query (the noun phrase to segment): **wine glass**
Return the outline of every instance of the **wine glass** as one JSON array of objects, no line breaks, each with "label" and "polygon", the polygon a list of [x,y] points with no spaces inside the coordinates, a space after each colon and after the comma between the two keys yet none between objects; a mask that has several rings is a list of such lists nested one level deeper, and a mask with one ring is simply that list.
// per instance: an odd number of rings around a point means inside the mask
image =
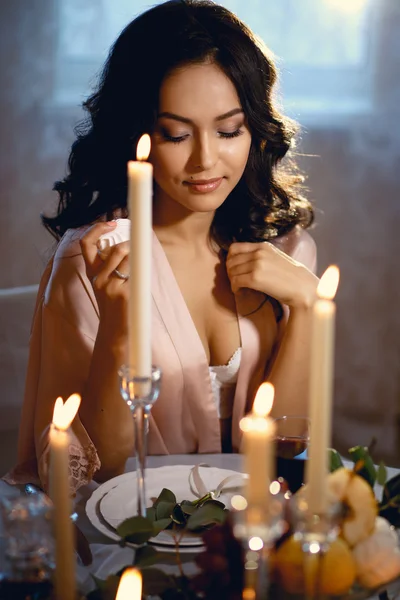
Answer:
[{"label": "wine glass", "polygon": [[290,491],[294,493],[301,487],[304,482],[305,461],[307,458],[307,450],[309,442],[309,436],[310,422],[309,418],[302,416],[282,416],[275,419],[276,428],[275,441],[276,465],[276,477],[282,477],[287,483]]},{"label": "wine glass", "polygon": [[125,365],[119,370],[120,388],[120,393],[131,411],[134,421],[134,433],[137,480],[137,509],[138,515],[145,517],[146,513],[145,480],[145,467],[147,451],[147,434],[149,426],[149,418],[152,406],[157,399],[159,394],[161,381],[161,370],[156,367],[152,367],[152,371],[149,377],[138,375],[132,367]]}]

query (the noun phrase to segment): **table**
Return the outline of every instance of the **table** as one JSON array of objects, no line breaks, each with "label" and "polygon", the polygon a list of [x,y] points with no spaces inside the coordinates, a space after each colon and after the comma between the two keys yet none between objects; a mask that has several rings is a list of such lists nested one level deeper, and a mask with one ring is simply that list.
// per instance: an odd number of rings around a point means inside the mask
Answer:
[{"label": "table", "polygon": [[[78,491],[75,501],[75,509],[78,515],[77,525],[89,542],[93,555],[93,565],[88,569],[78,564],[78,579],[83,592],[88,593],[93,587],[93,581],[90,572],[103,580],[109,574],[114,573],[124,566],[132,563],[134,550],[130,548],[121,548],[113,541],[94,528],[86,515],[85,508],[86,503],[95,489],[100,485],[93,481]],[[151,468],[169,465],[189,465],[204,463],[215,467],[237,471],[242,471],[242,457],[237,454],[214,454],[210,455],[185,455],[151,456],[147,458],[147,466]],[[0,498],[7,497],[15,497],[21,494],[21,488],[11,486],[0,480]],[[189,576],[195,569],[192,555],[182,555],[182,559],[185,563],[185,570]],[[396,584],[391,591],[390,600],[400,599],[400,587]],[[127,462],[125,472],[135,471],[135,458],[130,458]],[[388,468],[388,479],[400,472],[400,469]],[[164,570],[174,569],[171,565],[161,563]],[[0,522],[0,537],[2,532],[2,526]]]}]

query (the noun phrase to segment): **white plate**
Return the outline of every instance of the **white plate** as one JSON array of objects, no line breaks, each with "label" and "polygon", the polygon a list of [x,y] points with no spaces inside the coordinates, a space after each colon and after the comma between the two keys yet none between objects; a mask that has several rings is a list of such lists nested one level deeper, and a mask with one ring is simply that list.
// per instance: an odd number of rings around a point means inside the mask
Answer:
[{"label": "white plate", "polygon": [[[136,514],[137,501],[136,488],[136,473],[131,472],[124,475],[118,482],[100,501],[99,508],[104,520],[115,530],[126,519]],[[146,505],[151,506],[154,498],[158,497],[163,488],[168,488],[175,494],[177,501],[197,499],[190,489],[189,477],[192,466],[182,465],[175,465],[146,470]],[[241,474],[228,470],[224,470],[213,467],[199,467],[199,473],[208,491],[214,490],[223,479],[229,476],[238,476],[237,483],[241,481]],[[159,535],[151,539],[151,542],[164,545],[175,546],[175,542],[170,531],[162,531]],[[180,541],[180,546],[202,546],[203,544],[200,536],[192,534],[187,534]],[[232,493],[221,494],[219,500],[229,507]]]},{"label": "white plate", "polygon": [[[86,512],[90,520],[95,527],[110,538],[116,540],[120,539],[116,531],[119,524],[126,519],[136,514],[136,472],[130,472],[115,478],[98,487],[86,504]],[[163,488],[167,488],[174,492],[178,502],[185,499],[193,501],[196,497],[190,489],[189,476],[192,466],[182,465],[175,465],[146,470],[146,489],[147,505],[152,506],[152,498],[157,497]],[[224,478],[232,475],[237,476],[237,485],[241,483],[241,474],[237,472],[213,467],[199,467],[200,474],[208,490],[214,490]],[[180,547],[188,552],[201,549],[203,545],[201,537],[193,535],[187,535],[180,541]],[[169,532],[163,531],[150,542],[157,545],[159,550],[169,550],[176,545]],[[230,499],[237,489],[233,489],[221,495],[219,499],[228,507],[230,506]]]},{"label": "white plate", "polygon": [[[99,499],[97,493],[96,489],[86,504],[86,513],[91,523],[97,530],[110,539],[118,543],[121,539],[114,529],[113,529],[105,522],[98,509]],[[202,550],[205,546],[191,547],[184,547],[180,548],[180,553],[196,553]],[[170,552],[174,549],[170,546],[165,546],[153,544],[151,545],[160,552]],[[135,548],[134,544],[126,543],[127,546]]]}]

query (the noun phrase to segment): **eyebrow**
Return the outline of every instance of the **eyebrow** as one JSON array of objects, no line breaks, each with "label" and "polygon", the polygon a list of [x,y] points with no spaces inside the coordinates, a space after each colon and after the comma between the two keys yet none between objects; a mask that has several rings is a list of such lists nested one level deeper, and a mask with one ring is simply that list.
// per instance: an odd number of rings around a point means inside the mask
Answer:
[{"label": "eyebrow", "polygon": [[[158,115],[158,118],[166,118],[185,123],[189,124],[193,124],[193,120],[168,112],[163,112]],[[244,113],[243,109],[239,108],[236,108],[215,118],[215,121],[222,121],[235,115]]]}]

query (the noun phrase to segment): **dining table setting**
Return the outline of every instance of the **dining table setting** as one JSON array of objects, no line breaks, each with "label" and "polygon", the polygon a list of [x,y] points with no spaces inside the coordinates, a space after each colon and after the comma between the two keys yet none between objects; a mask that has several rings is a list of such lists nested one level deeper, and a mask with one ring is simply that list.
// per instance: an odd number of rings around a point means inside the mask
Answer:
[{"label": "dining table setting", "polygon": [[358,446],[358,439],[344,458],[332,448],[332,428],[336,305],[334,300],[339,281],[339,269],[332,264],[321,277],[313,309],[309,408],[308,415],[272,415],[275,388],[268,380],[258,388],[251,411],[240,419],[241,453],[197,454],[148,456],[146,441],[151,411],[162,386],[162,371],[151,363],[151,242],[152,166],[145,161],[150,151],[150,136],[143,136],[138,148],[138,160],[128,164],[128,203],[132,226],[130,238],[130,295],[128,361],[119,370],[120,392],[134,419],[134,455],[126,463],[125,473],[101,483],[93,481],[79,488],[72,498],[69,487],[69,429],[81,406],[80,394],[54,399],[54,411],[50,431],[49,494],[32,484],[12,486],[0,480],[1,527],[0,532],[0,599],[63,600],[156,600],[218,600],[324,600],[362,600],[375,597],[384,600],[400,599],[400,469],[385,467],[375,455],[373,447]]},{"label": "dining table setting", "polygon": [[[133,543],[121,543],[121,537],[117,532],[118,525],[131,517],[137,512],[136,477],[136,460],[133,456],[127,462],[124,474],[100,484],[93,481],[79,489],[73,502],[70,522],[79,535],[75,536],[73,556],[74,560],[74,598],[115,597],[121,583],[118,574],[135,565],[135,556],[145,547],[151,548],[154,552],[149,561],[136,565],[135,570],[143,574],[143,581],[150,592],[159,590],[171,575],[177,577],[183,572],[187,581],[196,580],[202,572],[198,559],[201,554],[207,554],[208,549],[202,535],[189,534],[179,540],[179,563],[178,567],[176,539],[166,529],[148,540],[145,545]],[[215,490],[222,483],[219,500],[230,506],[237,517],[241,511],[237,500],[244,497],[238,494],[245,484],[243,472],[245,462],[241,454],[214,454],[210,455],[186,455],[148,456],[146,465],[147,503],[151,506],[151,499],[163,489],[172,489],[178,499],[195,500],[205,490],[190,478],[195,468],[199,472],[200,480],[209,490]],[[34,499],[45,495],[35,486],[11,486],[1,480],[0,485],[0,500],[2,507],[3,522],[0,528],[0,563],[2,578],[7,574],[7,528],[5,513],[18,509],[21,501],[32,504],[31,513],[37,513]],[[377,598],[394,600],[400,596],[400,577],[395,577],[391,582],[368,589],[356,584],[352,586],[350,593],[338,596],[355,600]],[[236,558],[236,567],[243,567],[243,555],[244,539],[239,531],[243,523],[235,523],[235,515],[229,525],[231,530],[227,548],[227,562],[229,563],[229,543],[235,544],[242,552],[240,561]],[[274,516],[274,529],[273,538],[278,539],[285,527],[282,512]],[[219,598],[242,597],[242,590],[236,590],[237,596],[227,585],[225,596],[223,587]],[[94,596],[100,582],[108,582],[109,595]],[[392,479],[400,476],[400,469],[387,467],[387,478]],[[315,597],[289,594],[278,595],[274,593],[273,598],[288,598]],[[271,556],[271,547],[263,549],[262,557],[267,563]],[[142,597],[154,600],[164,596],[151,593]],[[126,598],[139,599],[142,595],[131,595],[131,589]],[[378,498],[382,488],[376,483],[375,492]],[[30,515],[27,524],[32,526],[35,517]],[[47,531],[47,544],[51,544],[51,532]],[[268,598],[266,589],[257,597]],[[345,459],[345,467],[351,469],[352,463]],[[51,598],[55,596],[43,595],[34,596],[38,598]],[[155,573],[155,581],[148,581],[147,574],[151,577]],[[267,578],[264,571],[264,585],[268,585]],[[56,568],[54,562],[50,567],[50,571]],[[23,598],[14,593],[13,598]],[[220,523],[214,529],[221,529]],[[213,532],[209,528],[207,536]]]},{"label": "dining table setting", "polygon": [[[121,538],[115,530],[119,523],[134,514],[136,497],[132,494],[135,472],[135,459],[130,459],[127,463],[126,473],[103,484],[98,485],[93,482],[78,492],[75,504],[75,510],[77,514],[77,525],[89,543],[92,557],[92,566],[80,568],[82,582],[90,588],[93,584],[85,573],[85,568],[100,579],[104,580],[130,565],[134,564],[135,544],[129,544],[123,548],[118,543]],[[161,487],[174,490],[178,499],[198,498],[205,490],[191,485],[190,475],[197,467],[201,474],[201,479],[208,489],[215,489],[222,483],[219,500],[229,505],[229,498],[238,501],[237,491],[243,488],[243,457],[238,454],[214,454],[201,456],[185,455],[153,456],[148,458],[147,479],[147,491],[148,501],[158,493]],[[179,554],[185,576],[189,578],[199,573],[200,569],[195,558],[208,551],[202,536],[189,535],[179,540]],[[165,572],[175,574],[179,572],[176,562],[176,542],[166,530],[149,540],[149,545],[157,550],[157,567]],[[342,598],[362,599],[378,597],[393,600],[400,596],[400,578],[396,578],[387,585],[379,584],[369,590],[355,585],[348,594],[341,594]],[[285,527],[282,513],[275,515],[272,537],[276,539]],[[400,475],[400,469],[387,468],[388,480]],[[265,588],[258,596],[262,598],[268,598]],[[374,490],[378,496],[381,491],[377,483]],[[346,467],[351,468],[351,462],[344,460]],[[300,597],[290,594],[286,597]],[[236,516],[241,512],[237,509]],[[239,543],[243,544],[243,537]],[[197,462],[194,458],[202,460]]]}]

